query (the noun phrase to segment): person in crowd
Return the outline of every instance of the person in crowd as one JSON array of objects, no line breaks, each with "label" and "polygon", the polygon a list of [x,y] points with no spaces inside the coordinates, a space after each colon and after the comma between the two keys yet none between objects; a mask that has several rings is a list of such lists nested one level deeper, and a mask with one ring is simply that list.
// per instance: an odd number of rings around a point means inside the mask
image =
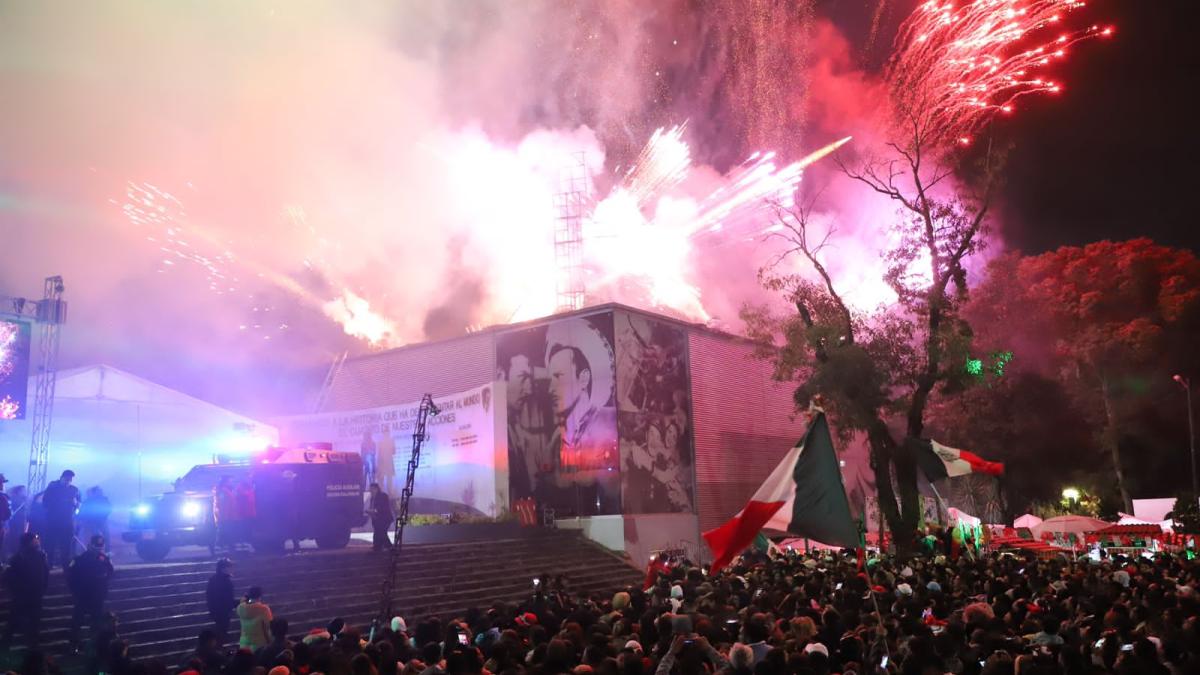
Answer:
[{"label": "person in crowd", "polygon": [[391,547],[391,543],[388,533],[394,519],[394,512],[391,501],[390,495],[382,490],[378,483],[371,483],[369,490],[369,502],[368,509],[373,531],[373,551],[378,552]]},{"label": "person in crowd", "polygon": [[212,630],[220,645],[226,644],[232,615],[238,604],[235,594],[232,572],[233,562],[228,558],[222,558],[217,562],[215,573],[208,579],[206,587],[206,602],[207,610],[212,626]]},{"label": "person in crowd", "polygon": [[203,629],[198,636],[195,650],[185,658],[181,665],[180,672],[193,671],[201,675],[207,675],[220,673],[228,658],[221,648],[221,644],[215,631],[208,629]]},{"label": "person in crowd", "polygon": [[8,494],[3,491],[7,480],[4,474],[0,472],[0,543],[5,540],[9,525],[9,522],[12,518],[13,514],[11,501]]},{"label": "person in crowd", "polygon": [[19,550],[20,540],[28,529],[29,501],[27,487],[20,485],[13,488],[7,495],[11,513],[2,544],[3,552],[3,559],[6,560]]},{"label": "person in crowd", "polygon": [[59,480],[51,482],[44,491],[42,501],[45,512],[45,534],[48,558],[50,566],[60,565],[65,569],[73,558],[75,534],[75,514],[81,502],[79,489],[72,484],[75,473],[69,469],[62,472]]},{"label": "person in crowd", "polygon": [[210,548],[210,553],[219,548],[223,548],[231,551],[236,541],[235,526],[237,506],[232,481],[229,476],[222,476],[214,487],[212,498],[213,530],[213,544]]},{"label": "person in crowd", "polygon": [[49,581],[49,565],[47,557],[42,549],[39,536],[35,533],[22,534],[20,550],[12,557],[3,573],[4,584],[8,592],[8,622],[1,641],[8,646],[18,629],[22,631],[29,646],[36,647],[39,642],[43,602]]},{"label": "person in crowd", "polygon": [[256,650],[265,646],[271,641],[270,624],[273,618],[270,608],[262,599],[262,589],[258,586],[252,586],[237,607],[236,611],[240,622],[241,629],[239,648],[250,650],[251,654]]},{"label": "person in crowd", "polygon": [[74,608],[72,616],[69,640],[73,648],[78,649],[79,643],[79,634],[85,619],[94,635],[100,630],[104,614],[104,605],[108,595],[110,582],[115,570],[105,551],[106,542],[101,535],[94,535],[90,538],[88,549],[72,561],[66,571],[67,584],[73,598]]},{"label": "person in crowd", "polygon": [[108,540],[108,520],[112,512],[112,504],[99,485],[89,488],[79,508],[78,518],[81,538],[89,542],[93,536],[101,536],[107,544]]},{"label": "person in crowd", "polygon": [[276,616],[270,623],[271,641],[266,645],[258,649],[255,654],[258,665],[265,668],[273,667],[282,653],[293,649],[294,643],[288,639],[289,624],[286,618]]}]

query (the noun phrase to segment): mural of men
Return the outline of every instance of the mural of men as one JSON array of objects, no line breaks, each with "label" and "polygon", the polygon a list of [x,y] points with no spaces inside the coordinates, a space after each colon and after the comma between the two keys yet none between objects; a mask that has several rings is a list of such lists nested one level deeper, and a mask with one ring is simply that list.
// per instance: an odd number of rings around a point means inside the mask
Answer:
[{"label": "mural of men", "polygon": [[578,320],[555,325],[548,330],[546,360],[549,379],[549,390],[554,409],[560,443],[559,460],[561,474],[577,474],[576,479],[565,482],[577,483],[579,478],[596,478],[595,472],[607,471],[617,463],[616,410],[610,403],[613,387],[613,353],[608,341],[588,323]]},{"label": "mural of men", "polygon": [[513,498],[533,496],[537,493],[539,482],[554,473],[557,465],[557,451],[551,444],[552,417],[536,391],[534,370],[530,357],[522,352],[509,357],[506,363],[502,363],[497,376],[506,382],[508,439],[511,463]]}]

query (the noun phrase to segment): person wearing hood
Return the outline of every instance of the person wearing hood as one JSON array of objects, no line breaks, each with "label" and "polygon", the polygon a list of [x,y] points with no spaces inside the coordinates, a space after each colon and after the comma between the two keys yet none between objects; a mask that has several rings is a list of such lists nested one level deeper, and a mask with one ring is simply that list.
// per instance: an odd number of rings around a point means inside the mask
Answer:
[{"label": "person wearing hood", "polygon": [[9,645],[17,629],[22,630],[29,646],[36,647],[39,641],[43,602],[49,581],[49,566],[46,554],[42,551],[40,539],[37,534],[30,532],[22,536],[20,550],[10,561],[3,574],[4,584],[9,591],[8,621],[2,640],[4,645]]},{"label": "person wearing hood", "polygon": [[267,645],[271,641],[270,624],[273,618],[270,608],[262,600],[262,588],[257,586],[252,586],[237,607],[237,613],[241,626],[241,635],[239,641],[239,646],[254,651]]}]

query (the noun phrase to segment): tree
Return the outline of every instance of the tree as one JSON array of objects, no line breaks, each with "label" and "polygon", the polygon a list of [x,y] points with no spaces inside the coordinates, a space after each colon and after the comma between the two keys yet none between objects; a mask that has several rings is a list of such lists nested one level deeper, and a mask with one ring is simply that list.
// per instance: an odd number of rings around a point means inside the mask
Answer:
[{"label": "tree", "polygon": [[[867,315],[852,311],[826,269],[822,254],[836,228],[819,235],[811,222],[812,204],[787,207],[776,203],[777,236],[786,242],[784,250],[762,273],[767,288],[783,293],[797,314],[778,318],[764,307],[746,308],[742,315],[752,336],[766,346],[761,353],[774,360],[778,378],[797,381],[796,402],[802,406],[817,393],[825,398],[841,426],[866,431],[881,509],[898,546],[906,547],[920,519],[916,454],[924,432],[926,410],[938,387],[961,388],[971,332],[958,313],[967,296],[965,261],[980,248],[988,213],[996,156],[987,150],[976,167],[950,163],[930,134],[926,117],[902,114],[897,133],[905,141],[888,143],[882,157],[869,156],[853,165],[839,157],[844,175],[894,202],[899,213],[893,227],[896,244],[886,251],[886,281],[899,298],[895,306]],[[778,263],[792,256],[799,256],[812,270],[817,280],[777,273]],[[895,430],[888,422],[898,416],[901,424]]]},{"label": "tree", "polygon": [[1168,383],[1173,365],[1166,353],[1182,354],[1181,359],[1195,359],[1193,342],[1200,312],[1200,263],[1191,252],[1158,245],[1145,238],[1122,242],[1098,242],[1082,247],[1067,247],[1029,258],[1012,252],[993,261],[982,284],[973,291],[970,306],[965,309],[980,345],[1005,345],[1028,358],[1064,385],[1075,405],[1092,422],[1098,445],[1108,457],[1125,510],[1132,513],[1131,490],[1120,450],[1123,428],[1138,400],[1148,400],[1154,388],[1146,383]]},{"label": "tree", "polygon": [[1090,428],[1075,408],[1069,395],[1061,383],[1028,367],[1018,353],[1001,373],[976,376],[977,382],[954,396],[942,396],[930,406],[927,423],[934,437],[951,446],[969,449],[979,455],[1005,464],[1005,474],[1001,481],[1007,520],[1030,511],[1034,502],[1053,503],[1059,499],[1064,485],[1089,486],[1097,483],[1091,465],[1082,466],[1070,450],[1095,451]]}]

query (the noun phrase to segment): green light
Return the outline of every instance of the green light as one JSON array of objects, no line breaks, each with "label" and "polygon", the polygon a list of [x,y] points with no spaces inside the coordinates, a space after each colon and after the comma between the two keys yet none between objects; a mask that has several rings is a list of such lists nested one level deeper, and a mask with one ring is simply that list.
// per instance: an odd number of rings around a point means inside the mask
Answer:
[{"label": "green light", "polygon": [[983,375],[983,363],[981,359],[968,359],[965,368],[967,374],[977,377]]}]

